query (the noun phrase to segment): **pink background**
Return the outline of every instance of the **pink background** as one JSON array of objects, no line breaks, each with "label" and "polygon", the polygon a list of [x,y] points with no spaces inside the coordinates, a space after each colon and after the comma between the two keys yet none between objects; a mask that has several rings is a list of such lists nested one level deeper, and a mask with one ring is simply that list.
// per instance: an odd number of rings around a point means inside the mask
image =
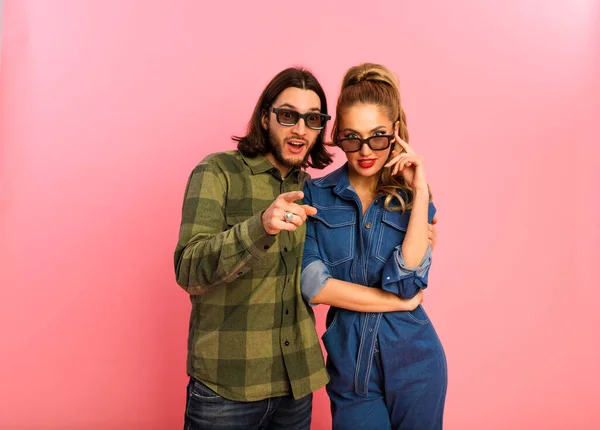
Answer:
[{"label": "pink background", "polygon": [[[599,197],[600,173],[597,127],[600,108],[600,8],[598,0],[390,1],[215,2],[142,0],[54,1],[5,1],[0,82],[0,429],[173,429],[182,428],[186,379],[185,362],[189,299],[174,281],[172,262],[185,182],[193,166],[209,152],[234,148],[229,136],[243,132],[259,94],[271,77],[285,67],[299,63],[311,68],[324,85],[333,108],[344,70],[362,61],[382,62],[400,75],[412,144],[424,155],[439,214],[439,241],[425,303],[445,346],[450,367],[445,429],[600,429]],[[329,429],[328,400],[323,389],[315,397],[313,429]],[[325,307],[318,308],[318,330],[322,332]],[[345,159],[336,151],[335,168]]]}]

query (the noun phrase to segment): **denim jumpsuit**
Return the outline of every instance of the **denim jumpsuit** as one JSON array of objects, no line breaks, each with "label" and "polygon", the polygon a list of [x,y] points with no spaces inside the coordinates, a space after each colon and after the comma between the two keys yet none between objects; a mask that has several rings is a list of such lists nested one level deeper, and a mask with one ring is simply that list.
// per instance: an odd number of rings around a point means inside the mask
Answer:
[{"label": "denim jumpsuit", "polygon": [[[443,348],[433,326],[421,305],[414,310],[383,313],[364,313],[331,307],[327,315],[327,329],[322,338],[328,354],[327,368],[331,378],[327,391],[331,401],[333,429],[365,429],[441,429],[447,382],[447,366]],[[309,181],[304,186],[304,202],[315,207],[319,212],[307,221],[306,243],[303,257],[301,287],[305,300],[309,303],[330,277],[392,292],[409,299],[427,286],[431,255],[430,247],[418,268],[406,268],[402,257],[401,246],[407,230],[410,212],[388,211],[384,208],[384,196],[377,197],[363,215],[360,199],[349,183],[347,164],[322,178]],[[436,208],[430,202],[428,216],[431,223]]]}]

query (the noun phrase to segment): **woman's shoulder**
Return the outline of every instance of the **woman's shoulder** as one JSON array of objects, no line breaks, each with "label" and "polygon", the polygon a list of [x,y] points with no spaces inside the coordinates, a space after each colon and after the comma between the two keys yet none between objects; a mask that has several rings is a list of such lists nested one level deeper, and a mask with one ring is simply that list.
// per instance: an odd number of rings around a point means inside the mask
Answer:
[{"label": "woman's shoulder", "polygon": [[346,180],[347,176],[345,173],[345,166],[343,166],[326,175],[318,178],[312,178],[306,181],[304,186],[305,190],[308,190],[314,193],[315,192],[318,194],[323,193],[327,194],[332,192],[333,188],[334,188],[342,181]]},{"label": "woman's shoulder", "polygon": [[312,178],[306,181],[306,185],[315,188],[324,188],[333,187],[338,184],[338,182],[346,176],[346,166],[344,165],[333,171],[328,174],[318,178]]},{"label": "woman's shoulder", "polygon": [[310,201],[322,205],[328,205],[338,200],[336,197],[336,190],[343,186],[347,181],[347,176],[345,173],[344,166],[343,166],[322,177],[311,179],[305,182],[304,189],[305,201]]}]

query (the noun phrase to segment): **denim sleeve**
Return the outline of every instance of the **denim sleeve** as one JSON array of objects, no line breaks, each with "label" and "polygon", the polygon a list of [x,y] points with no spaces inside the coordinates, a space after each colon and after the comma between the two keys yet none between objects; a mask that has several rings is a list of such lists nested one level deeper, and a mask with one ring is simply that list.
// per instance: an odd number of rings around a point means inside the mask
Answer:
[{"label": "denim sleeve", "polygon": [[[432,260],[432,251],[430,246],[428,246],[426,253],[418,266],[410,268],[406,267],[404,259],[402,255],[402,245],[398,245],[395,249],[394,253],[384,266],[382,274],[382,287],[383,289],[394,293],[405,299],[409,299],[415,296],[419,290],[425,289],[428,284],[428,275]],[[428,211],[428,222],[431,223],[436,211],[434,204],[430,201]]]},{"label": "denim sleeve", "polygon": [[[322,289],[331,275],[327,267],[324,263],[317,244],[314,220],[309,217],[306,223],[306,235],[303,255],[301,277],[301,289],[302,295],[307,304],[312,306],[311,301]],[[310,190],[305,183],[304,190],[304,204],[311,205],[312,201]]]},{"label": "denim sleeve", "polygon": [[321,291],[331,276],[327,267],[321,261],[315,260],[303,269],[301,273],[301,289],[302,295],[306,303],[312,306],[316,305],[311,303],[312,299]]},{"label": "denim sleeve", "polygon": [[382,288],[387,291],[392,292],[405,299],[409,299],[415,296],[420,289],[425,289],[428,284],[428,275],[432,259],[430,246],[428,246],[426,253],[419,265],[411,268],[406,267],[402,254],[401,245],[396,248],[392,257],[388,260],[384,266],[382,274]]}]

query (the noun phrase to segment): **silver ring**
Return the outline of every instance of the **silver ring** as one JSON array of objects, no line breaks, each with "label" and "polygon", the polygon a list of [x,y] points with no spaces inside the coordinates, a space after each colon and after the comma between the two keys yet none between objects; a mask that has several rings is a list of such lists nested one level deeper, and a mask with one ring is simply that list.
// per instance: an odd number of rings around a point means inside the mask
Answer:
[{"label": "silver ring", "polygon": [[289,223],[290,222],[291,222],[294,216],[294,213],[289,211],[286,211],[284,217],[285,222]]}]

